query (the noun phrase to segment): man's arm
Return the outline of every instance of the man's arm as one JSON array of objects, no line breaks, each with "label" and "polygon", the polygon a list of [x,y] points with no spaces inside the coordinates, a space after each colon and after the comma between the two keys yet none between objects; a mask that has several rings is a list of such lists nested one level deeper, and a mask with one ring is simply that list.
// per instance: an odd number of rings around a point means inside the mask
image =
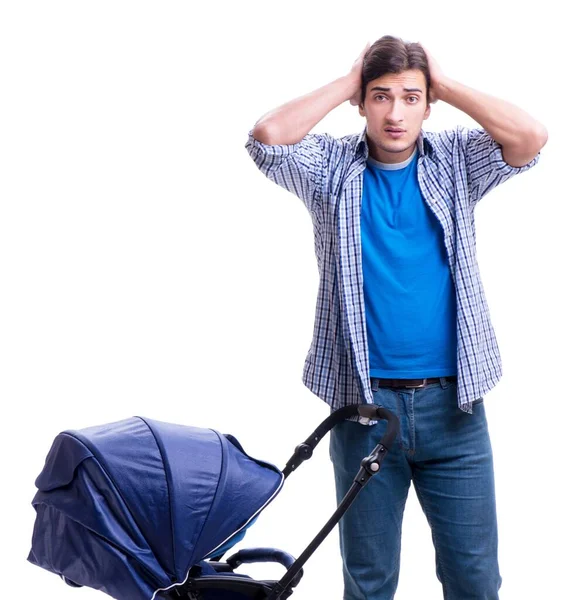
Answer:
[{"label": "man's arm", "polygon": [[364,56],[369,44],[354,63],[348,74],[306,95],[289,102],[264,115],[256,124],[249,134],[246,148],[257,166],[270,180],[298,196],[312,214],[320,201],[326,182],[326,163],[334,148],[339,142],[327,134],[309,134],[310,130],[335,107],[348,100],[354,105],[359,104],[361,93],[361,74]]},{"label": "man's arm", "polygon": [[510,166],[519,167],[526,165],[536,156],[547,141],[547,132],[544,126],[520,108],[506,101],[468,87],[453,80],[445,79],[437,89],[437,97],[468,114],[484,128],[502,147],[503,158]]},{"label": "man's arm", "polygon": [[361,81],[363,58],[369,47],[369,43],[354,63],[350,72],[346,75],[310,93],[295,99],[265,114],[256,124],[253,130],[253,138],[267,145],[286,145],[295,144],[301,141],[319,121],[335,108],[347,100],[357,103],[361,88]]},{"label": "man's arm", "polygon": [[468,87],[445,76],[436,62],[426,49],[430,69],[432,97],[436,100],[442,100],[466,113],[481,125],[498,144],[502,145],[502,154],[506,163],[514,167],[522,167],[535,158],[547,141],[547,132],[544,126],[520,108],[508,102]]}]

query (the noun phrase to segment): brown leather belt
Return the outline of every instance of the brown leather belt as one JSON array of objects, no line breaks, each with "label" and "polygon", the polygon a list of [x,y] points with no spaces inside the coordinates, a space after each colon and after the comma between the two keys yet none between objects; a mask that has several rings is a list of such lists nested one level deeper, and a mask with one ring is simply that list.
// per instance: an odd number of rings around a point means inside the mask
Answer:
[{"label": "brown leather belt", "polygon": [[[379,387],[406,388],[412,389],[417,388],[422,388],[431,383],[439,383],[441,378],[435,377],[436,378],[416,379],[395,379],[375,378],[371,378],[372,386],[376,381]],[[454,376],[449,376],[442,378],[449,381],[455,381],[458,379]]]}]

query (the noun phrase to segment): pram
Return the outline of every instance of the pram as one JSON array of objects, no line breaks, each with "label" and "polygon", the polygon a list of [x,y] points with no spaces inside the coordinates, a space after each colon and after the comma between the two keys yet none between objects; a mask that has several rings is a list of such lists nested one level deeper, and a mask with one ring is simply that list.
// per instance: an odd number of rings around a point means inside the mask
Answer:
[{"label": "pram", "polygon": [[[37,512],[29,561],[59,575],[72,587],[88,586],[102,591],[119,600],[281,600],[289,597],[301,579],[305,563],[339,521],[361,490],[378,471],[399,430],[396,416],[377,405],[364,404],[345,407],[332,413],[295,451],[283,471],[272,465],[249,457],[235,438],[212,430],[172,424],[136,417],[113,423],[59,434],[54,441],[43,469],[36,481],[38,491],[32,503]],[[362,462],[353,484],[331,518],[297,559],[280,550],[265,548],[240,550],[223,562],[223,555],[243,538],[247,529],[279,492],[285,479],[304,461],[310,458],[319,441],[338,423],[353,416],[371,420],[387,420],[387,426],[380,442]],[[282,564],[288,570],[280,580],[256,580],[235,571],[241,563],[270,562]]]}]

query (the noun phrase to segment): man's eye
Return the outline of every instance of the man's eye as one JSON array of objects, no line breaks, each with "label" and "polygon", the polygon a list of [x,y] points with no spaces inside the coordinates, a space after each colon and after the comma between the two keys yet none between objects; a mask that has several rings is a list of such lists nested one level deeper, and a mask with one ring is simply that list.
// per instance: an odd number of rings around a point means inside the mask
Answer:
[{"label": "man's eye", "polygon": [[386,96],[382,95],[377,95],[376,94],[375,99],[379,101],[380,100],[386,99]]},{"label": "man's eye", "polygon": [[412,96],[408,98],[408,101],[410,101],[410,103],[416,103],[418,101],[418,97],[416,96]]}]

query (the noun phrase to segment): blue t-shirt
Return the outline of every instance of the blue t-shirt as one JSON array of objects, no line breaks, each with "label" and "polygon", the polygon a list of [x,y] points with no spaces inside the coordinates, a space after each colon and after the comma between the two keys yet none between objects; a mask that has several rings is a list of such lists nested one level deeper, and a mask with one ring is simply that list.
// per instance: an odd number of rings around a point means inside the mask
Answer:
[{"label": "blue t-shirt", "polygon": [[371,377],[386,378],[419,378],[457,375],[456,303],[454,287],[448,263],[442,226],[422,197],[417,178],[417,148],[411,158],[399,164],[384,164],[369,158],[364,174],[361,219],[362,258],[364,281],[364,291]]}]

